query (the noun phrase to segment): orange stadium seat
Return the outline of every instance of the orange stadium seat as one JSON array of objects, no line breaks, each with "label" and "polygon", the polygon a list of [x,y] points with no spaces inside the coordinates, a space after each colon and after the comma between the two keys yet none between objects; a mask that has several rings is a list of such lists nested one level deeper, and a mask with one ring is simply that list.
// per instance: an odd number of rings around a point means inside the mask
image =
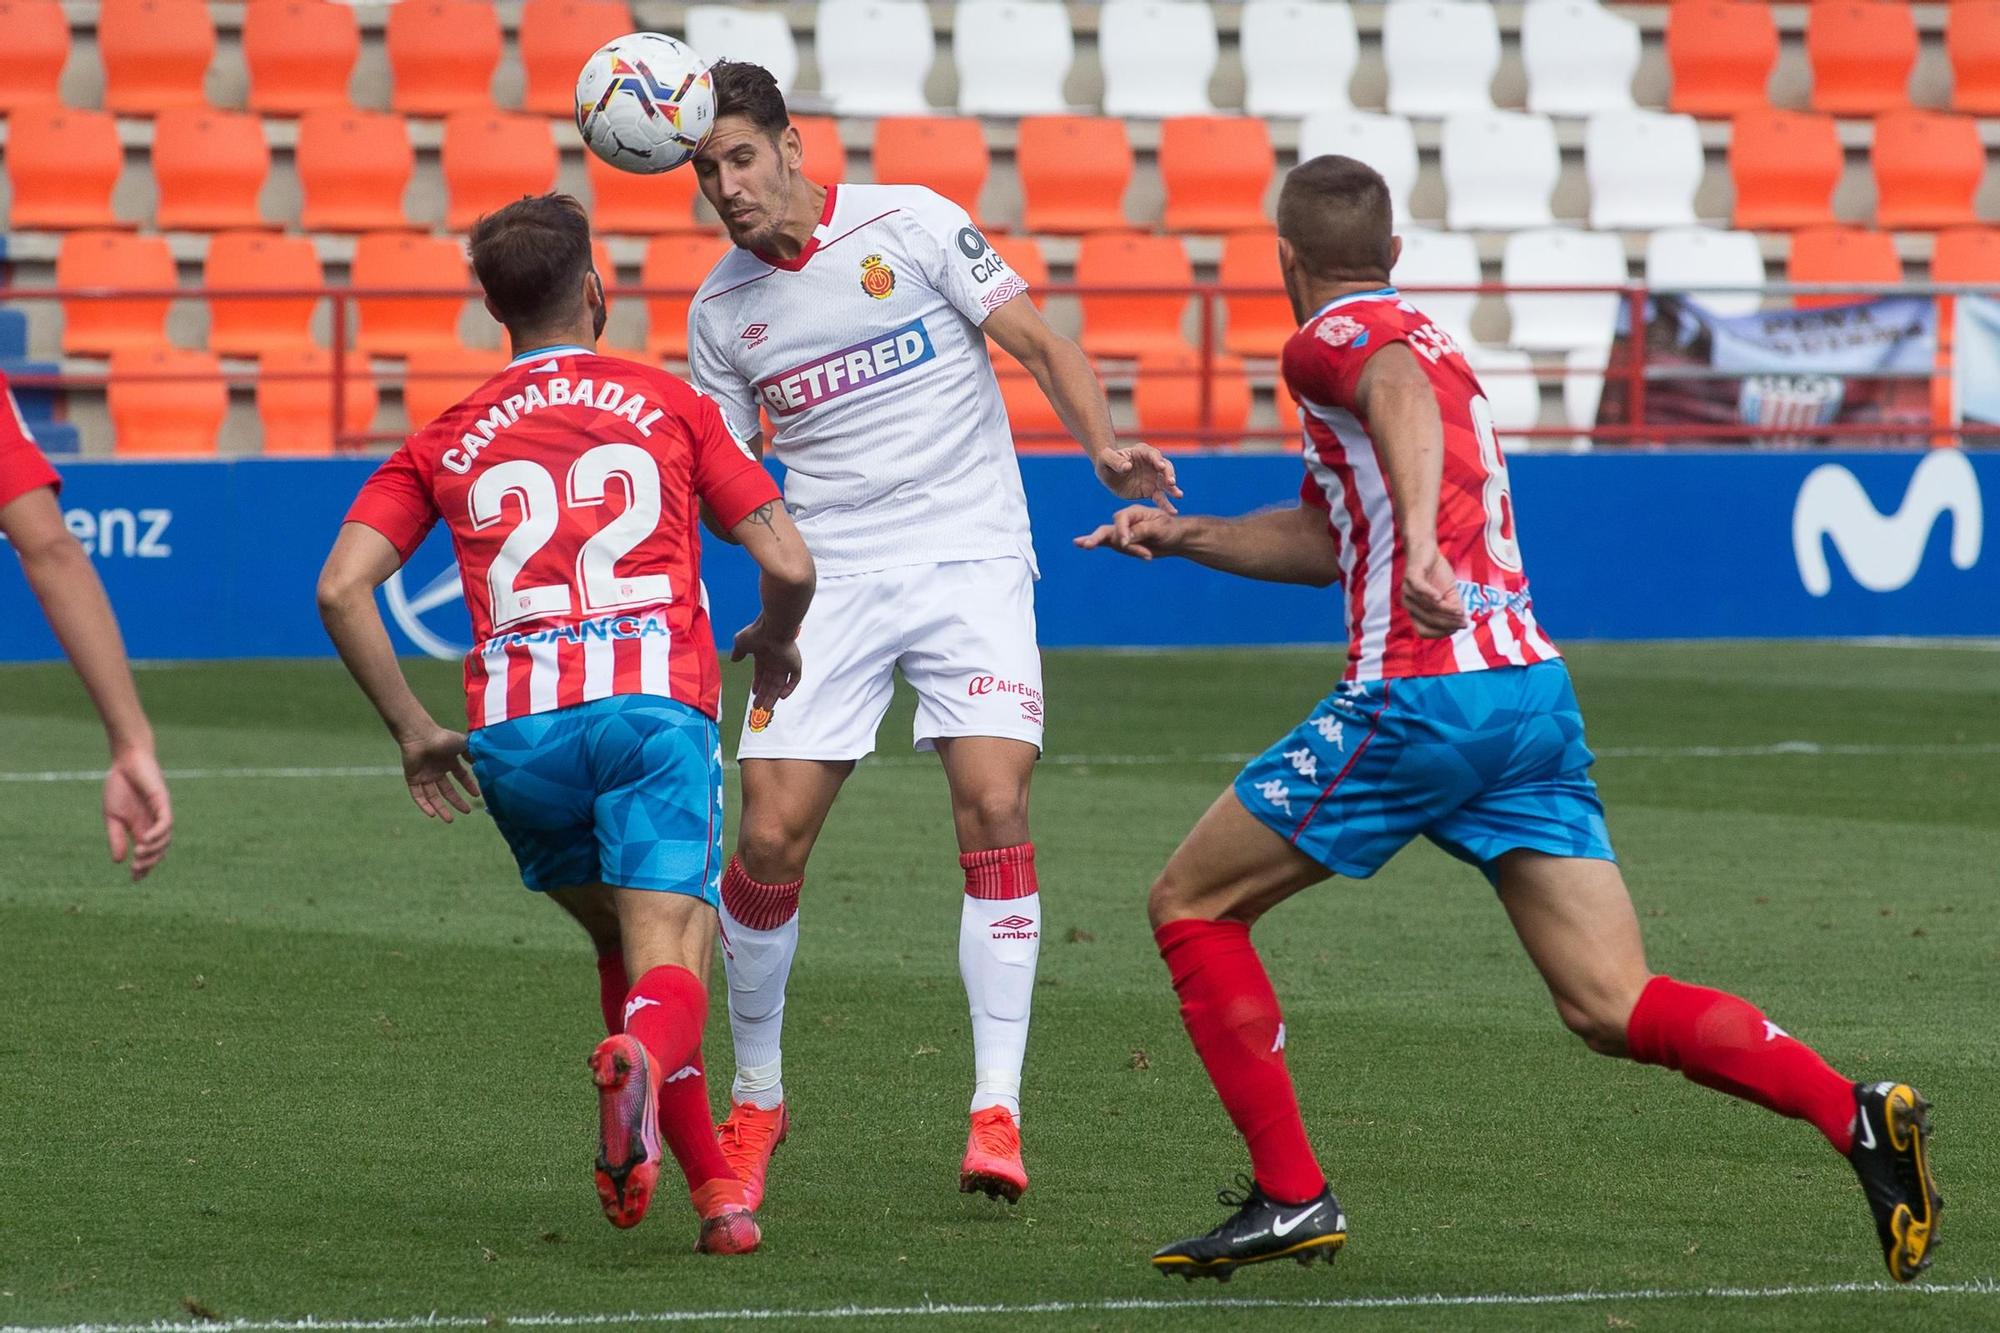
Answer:
[{"label": "orange stadium seat", "polygon": [[1275,229],[1235,232],[1225,236],[1217,280],[1225,287],[1264,287],[1276,294],[1267,296],[1238,295],[1223,297],[1226,321],[1222,344],[1226,351],[1240,357],[1277,358],[1297,326],[1287,298],[1283,293],[1283,281],[1278,262]]},{"label": "orange stadium seat", "polygon": [[[332,352],[316,347],[297,347],[265,353],[259,360],[256,399],[264,455],[325,455],[334,452]],[[367,431],[378,407],[378,393],[364,360],[350,356],[344,366],[342,432],[353,434]]]},{"label": "orange stadium seat", "polygon": [[402,117],[342,108],[326,108],[305,113],[299,120],[295,160],[303,196],[300,224],[305,230],[350,232],[406,227],[403,199],[415,169],[415,154]]},{"label": "orange stadium seat", "polygon": [[592,230],[600,233],[640,235],[707,230],[694,215],[694,202],[699,186],[693,168],[682,168],[648,176],[622,171],[586,152],[585,159],[589,189]]},{"label": "orange stadium seat", "polygon": [[212,353],[162,346],[120,350],[111,354],[106,398],[112,428],[114,452],[119,455],[205,455],[215,453],[228,405],[228,390],[217,359]]},{"label": "orange stadium seat", "polygon": [[1022,229],[1039,233],[1076,234],[1093,231],[1122,229],[1128,226],[1122,201],[1135,167],[1123,120],[1075,116],[1040,116],[1021,119],[1018,130],[1017,165],[1024,197]]},{"label": "orange stadium seat", "polygon": [[494,5],[476,0],[403,0],[389,8],[386,29],[386,48],[391,71],[391,109],[413,116],[444,116],[456,111],[492,109],[491,84],[502,54],[500,21]]},{"label": "orange stadium seat", "polygon": [[13,188],[9,230],[103,228],[123,226],[112,211],[112,194],[123,168],[123,154],[114,117],[101,112],[40,107],[15,109],[8,117],[8,135],[1,158]]},{"label": "orange stadium seat", "polygon": [[260,116],[204,108],[170,108],[157,115],[152,164],[158,191],[157,224],[162,230],[214,230],[262,225],[257,199],[270,170],[270,155]]},{"label": "orange stadium seat", "polygon": [[1934,282],[1945,283],[2000,285],[2000,227],[1980,226],[1946,230],[1937,235],[1930,267],[1930,277]]},{"label": "orange stadium seat", "polygon": [[1908,84],[1917,59],[1919,39],[1911,6],[1882,0],[1822,0],[1807,11],[1806,46],[1812,69],[1812,108],[1836,114],[1867,115],[1909,105]]},{"label": "orange stadium seat", "polygon": [[[695,289],[731,246],[723,237],[707,234],[656,236],[648,245],[641,272],[640,284],[645,287]],[[691,297],[655,297],[646,299],[648,329],[645,344],[646,355],[655,359],[685,359],[688,352],[688,325]]]},{"label": "orange stadium seat", "polygon": [[403,393],[405,410],[411,432],[420,429],[478,388],[507,365],[507,355],[499,350],[453,347],[428,349],[412,353],[407,360]]},{"label": "orange stadium seat", "polygon": [[528,195],[545,193],[555,187],[559,165],[558,152],[546,119],[490,110],[455,112],[445,120],[440,161],[448,198],[446,226],[455,231],[468,231],[479,217]]},{"label": "orange stadium seat", "polygon": [[359,236],[350,270],[350,284],[357,288],[439,290],[449,295],[410,298],[382,297],[357,298],[353,303],[352,318],[359,324],[354,346],[368,355],[407,356],[416,352],[461,347],[458,329],[467,291],[474,283],[459,239],[401,232],[371,232]]},{"label": "orange stadium seat", "polygon": [[887,183],[926,186],[965,209],[977,224],[980,217],[980,197],[990,171],[990,156],[981,122],[974,117],[886,117],[876,121],[872,152],[875,180]]},{"label": "orange stadium seat", "polygon": [[1675,0],[1667,16],[1666,50],[1671,79],[1669,110],[1701,116],[1726,116],[1768,105],[1767,85],[1779,57],[1779,38],[1769,6],[1756,0]]},{"label": "orange stadium seat", "polygon": [[[146,289],[165,289],[177,287],[176,267],[165,238],[157,235],[140,236],[118,231],[70,232],[61,242],[55,266],[55,283],[60,288],[120,287]],[[110,299],[70,299],[63,302],[62,352],[67,355],[107,355],[122,349],[159,347],[166,343],[166,320],[171,297],[123,297]]]},{"label": "orange stadium seat", "polygon": [[96,32],[104,74],[103,109],[118,114],[151,115],[167,108],[205,106],[204,80],[216,49],[215,29],[205,0],[101,0]]},{"label": "orange stadium seat", "polygon": [[294,115],[322,107],[344,107],[350,104],[349,83],[360,53],[360,35],[354,7],[329,0],[250,0],[243,18],[242,45],[249,76],[248,108],[261,114]]},{"label": "orange stadium seat", "polygon": [[1164,226],[1174,232],[1224,232],[1263,227],[1269,223],[1263,201],[1276,167],[1267,122],[1257,117],[1192,116],[1167,118],[1161,125],[1158,162],[1165,189]]},{"label": "orange stadium seat", "polygon": [[[325,278],[311,238],[260,231],[222,232],[211,240],[204,265],[203,284],[214,289],[276,290],[322,288]],[[275,351],[289,351],[314,344],[311,328],[316,298],[239,298],[211,297],[208,348],[224,356],[260,356]]]},{"label": "orange stadium seat", "polygon": [[70,26],[59,0],[0,0],[0,32],[6,33],[6,41],[0,44],[0,115],[25,107],[55,106],[60,104],[59,82],[70,51]]},{"label": "orange stadium seat", "polygon": [[791,122],[800,134],[803,149],[802,170],[808,178],[820,185],[837,184],[845,179],[846,165],[846,151],[840,136],[838,124],[833,118],[822,116],[793,116]]},{"label": "orange stadium seat", "polygon": [[[1074,272],[1083,313],[1082,347],[1094,356],[1135,357],[1154,352],[1186,350],[1181,324],[1194,274],[1182,243],[1178,237],[1121,232],[1086,235],[1080,243]],[[1159,296],[1114,292],[1093,295],[1091,289],[1163,288],[1172,294]]]},{"label": "orange stadium seat", "polygon": [[522,110],[538,114],[567,117],[573,115],[576,77],[588,57],[605,44],[634,30],[630,10],[623,0],[528,0],[522,7],[518,31],[519,56],[526,76]]},{"label": "orange stadium seat", "polygon": [[1984,115],[2000,115],[2000,0],[1956,0],[1946,13],[1946,47],[1953,74],[1952,107],[1958,111]]},{"label": "orange stadium seat", "polygon": [[[1184,350],[1150,354],[1140,357],[1133,396],[1139,432],[1154,443],[1204,429],[1201,407],[1202,377],[1199,354]],[[1251,389],[1240,358],[1220,353],[1213,360],[1209,379],[1210,407],[1206,429],[1240,433],[1247,427],[1251,410]]]},{"label": "orange stadium seat", "polygon": [[1077,449],[1057,413],[1032,376],[1022,364],[989,339],[988,345],[992,363],[1018,451],[1024,453],[1069,453]]},{"label": "orange stadium seat", "polygon": [[1877,225],[1888,229],[1927,229],[1976,223],[1974,200],[1986,167],[1986,153],[1974,118],[1907,109],[1885,114],[1877,119],[1871,151],[1878,196]]},{"label": "orange stadium seat", "polygon": [[1767,109],[1739,114],[1732,122],[1729,164],[1735,191],[1734,226],[1743,229],[1782,229],[1833,224],[1832,198],[1845,168],[1845,156],[1832,116]]},{"label": "orange stadium seat", "polygon": [[[1903,280],[1903,267],[1892,235],[1886,232],[1836,226],[1805,229],[1793,234],[1787,268],[1787,281],[1794,283],[1895,283]],[[1796,296],[1795,303],[1801,308],[1848,304],[1869,299],[1863,294]]]}]

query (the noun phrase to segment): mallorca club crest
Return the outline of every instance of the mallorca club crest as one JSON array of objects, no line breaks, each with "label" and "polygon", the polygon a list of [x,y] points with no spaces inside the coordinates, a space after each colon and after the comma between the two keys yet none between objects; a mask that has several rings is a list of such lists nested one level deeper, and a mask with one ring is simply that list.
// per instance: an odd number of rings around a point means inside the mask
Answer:
[{"label": "mallorca club crest", "polygon": [[894,293],[896,279],[894,273],[879,254],[870,254],[862,260],[860,282],[865,293],[876,300],[885,300]]},{"label": "mallorca club crest", "polygon": [[1315,336],[1332,347],[1341,347],[1366,337],[1366,331],[1359,321],[1344,315],[1337,315],[1320,320],[1315,329]]}]

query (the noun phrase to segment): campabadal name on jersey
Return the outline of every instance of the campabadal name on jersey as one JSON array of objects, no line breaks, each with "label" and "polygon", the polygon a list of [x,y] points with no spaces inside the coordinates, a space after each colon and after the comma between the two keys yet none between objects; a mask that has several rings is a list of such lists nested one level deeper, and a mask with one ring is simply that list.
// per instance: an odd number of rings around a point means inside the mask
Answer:
[{"label": "campabadal name on jersey", "polygon": [[460,448],[445,451],[439,460],[444,467],[461,474],[469,473],[479,454],[492,442],[498,432],[518,422],[524,416],[549,406],[588,406],[620,416],[634,425],[643,436],[651,437],[651,427],[664,415],[664,409],[650,406],[643,394],[633,392],[617,381],[572,380],[552,376],[546,383],[546,390],[535,384],[526,385],[522,393],[512,394],[491,408],[485,417],[473,424],[473,430],[461,435]]}]

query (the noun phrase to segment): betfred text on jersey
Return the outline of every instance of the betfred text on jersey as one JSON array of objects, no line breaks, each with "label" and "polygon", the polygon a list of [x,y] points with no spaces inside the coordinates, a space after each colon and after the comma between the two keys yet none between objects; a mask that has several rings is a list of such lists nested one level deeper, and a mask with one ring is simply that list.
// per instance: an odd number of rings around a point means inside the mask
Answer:
[{"label": "betfred text on jersey", "polygon": [[459,448],[444,451],[440,460],[444,467],[459,474],[469,473],[477,457],[501,431],[517,423],[524,416],[550,406],[591,407],[620,416],[635,426],[641,435],[651,438],[651,428],[664,414],[664,409],[651,406],[643,394],[630,391],[620,382],[550,376],[544,385],[529,383],[520,394],[512,394],[492,406],[485,416],[472,423],[472,429],[462,434]]},{"label": "betfred text on jersey", "polygon": [[769,410],[780,417],[790,415],[880,382],[936,358],[936,350],[920,318],[877,338],[847,347],[759,382],[755,388]]}]

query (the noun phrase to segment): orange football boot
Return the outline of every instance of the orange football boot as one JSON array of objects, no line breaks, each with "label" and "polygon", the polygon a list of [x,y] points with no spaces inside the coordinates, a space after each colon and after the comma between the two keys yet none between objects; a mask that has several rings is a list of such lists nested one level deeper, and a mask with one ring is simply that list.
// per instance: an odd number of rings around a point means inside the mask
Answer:
[{"label": "orange football boot", "polygon": [[588,1062],[600,1098],[600,1150],[595,1167],[595,1183],[606,1218],[621,1229],[635,1226],[646,1214],[657,1182],[662,1154],[656,1107],[658,1077],[642,1044],[627,1034],[608,1036],[593,1052]]},{"label": "orange football boot", "polygon": [[697,1253],[728,1255],[753,1253],[761,1245],[761,1231],[746,1197],[747,1191],[741,1181],[719,1179],[710,1181],[693,1191],[691,1197],[696,1211],[701,1220],[700,1229],[694,1248]]},{"label": "orange football boot", "polygon": [[754,1211],[761,1207],[769,1163],[776,1148],[789,1133],[789,1115],[784,1103],[774,1109],[762,1109],[750,1103],[733,1103],[729,1114],[716,1132],[723,1157],[743,1185],[748,1208]]},{"label": "orange football boot", "polygon": [[1028,1187],[1028,1177],[1022,1160],[1020,1135],[1016,1119],[1003,1107],[995,1106],[972,1112],[967,1146],[961,1169],[959,1188],[964,1193],[983,1192],[994,1198],[1003,1198],[1010,1204],[1017,1203]]}]

